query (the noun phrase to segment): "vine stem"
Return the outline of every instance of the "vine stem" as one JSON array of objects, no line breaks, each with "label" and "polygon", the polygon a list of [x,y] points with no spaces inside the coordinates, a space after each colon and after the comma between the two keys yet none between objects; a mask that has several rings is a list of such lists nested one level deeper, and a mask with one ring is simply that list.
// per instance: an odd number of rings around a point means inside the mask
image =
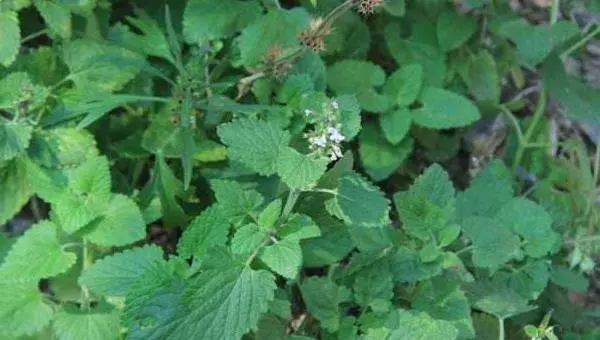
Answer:
[{"label": "vine stem", "polygon": [[505,340],[505,336],[504,319],[502,318],[498,318],[499,322],[499,340]]},{"label": "vine stem", "polygon": [[590,32],[585,36],[570,47],[560,56],[563,58],[565,58],[572,53],[582,47],[588,42],[600,33],[600,25],[598,25],[594,30]]}]

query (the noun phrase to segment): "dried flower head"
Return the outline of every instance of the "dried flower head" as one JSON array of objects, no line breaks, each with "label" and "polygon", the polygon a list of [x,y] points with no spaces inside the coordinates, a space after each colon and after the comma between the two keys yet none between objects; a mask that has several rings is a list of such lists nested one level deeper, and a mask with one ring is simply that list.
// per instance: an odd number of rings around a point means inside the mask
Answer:
[{"label": "dried flower head", "polygon": [[316,18],[311,21],[308,27],[299,34],[299,38],[302,44],[308,47],[316,52],[320,52],[325,50],[325,44],[324,39],[331,33],[331,29],[326,25],[325,21],[321,18]]},{"label": "dried flower head", "polygon": [[374,13],[375,8],[381,5],[382,4],[382,0],[356,0],[356,6],[358,10],[359,13],[363,15],[368,15]]}]

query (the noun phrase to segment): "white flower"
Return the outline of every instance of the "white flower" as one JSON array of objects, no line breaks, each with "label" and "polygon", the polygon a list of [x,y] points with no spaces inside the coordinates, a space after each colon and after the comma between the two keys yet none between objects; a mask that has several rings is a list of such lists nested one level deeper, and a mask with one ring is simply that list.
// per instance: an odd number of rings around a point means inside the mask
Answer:
[{"label": "white flower", "polygon": [[308,116],[312,114],[312,110],[306,109],[304,110],[305,116]]},{"label": "white flower", "polygon": [[338,108],[339,110],[339,104],[335,99],[331,101],[331,104],[333,108],[337,110]]},{"label": "white flower", "polygon": [[343,155],[339,146],[337,145],[333,145],[332,148],[332,155],[335,155],[337,158],[341,158]]},{"label": "white flower", "polygon": [[327,132],[328,132],[330,136],[329,137],[330,140],[337,143],[342,142],[345,138],[339,131],[337,128],[332,127],[328,127]]},{"label": "white flower", "polygon": [[308,141],[315,145],[323,148],[324,147],[326,146],[327,140],[326,142],[326,138],[323,134],[322,136],[310,138],[313,139]]}]

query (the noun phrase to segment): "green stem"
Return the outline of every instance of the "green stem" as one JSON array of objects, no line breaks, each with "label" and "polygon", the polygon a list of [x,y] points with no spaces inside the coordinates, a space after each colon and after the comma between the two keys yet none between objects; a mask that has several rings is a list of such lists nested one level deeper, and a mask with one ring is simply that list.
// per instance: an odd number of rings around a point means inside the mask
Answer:
[{"label": "green stem", "polygon": [[524,138],[523,133],[520,127],[518,120],[506,106],[502,105],[500,108],[504,114],[508,117],[516,132],[519,143],[520,144],[524,143]]},{"label": "green stem", "polygon": [[500,318],[499,319],[499,340],[505,340],[505,334],[504,323],[504,319]]},{"label": "green stem", "polygon": [[530,140],[535,132],[536,128],[544,113],[546,108],[547,95],[545,87],[542,87],[538,100],[537,107],[531,122],[528,127],[523,137],[523,140],[519,141],[519,144],[515,156],[513,163],[513,171],[520,164],[524,154],[524,152],[528,145]]},{"label": "green stem", "polygon": [[572,53],[582,47],[586,44],[597,35],[600,34],[600,26],[599,24],[596,28],[581,39],[575,43],[560,56],[563,58],[565,58]]},{"label": "green stem", "polygon": [[[86,239],[83,240],[82,259],[82,273],[92,264],[89,252],[88,244]],[[81,308],[84,310],[90,310],[90,293],[87,287],[82,285],[81,288],[82,297]]]},{"label": "green stem", "polygon": [[270,237],[266,237],[264,241],[258,246],[248,258],[245,263],[245,266],[249,266],[259,253],[262,248],[267,245],[271,242]]},{"label": "green stem", "polygon": [[335,196],[336,195],[338,194],[336,190],[329,189],[323,188],[314,188],[309,191],[314,192],[318,192],[330,194]]},{"label": "green stem", "polygon": [[558,20],[559,9],[560,5],[560,0],[553,0],[551,9],[550,18],[550,25],[554,25]]},{"label": "green stem", "polygon": [[470,245],[461,249],[454,253],[457,255],[470,251],[473,249],[473,245]]},{"label": "green stem", "polygon": [[46,29],[42,29],[27,36],[21,39],[20,44],[23,44],[38,37],[43,35],[47,33],[49,31]]},{"label": "green stem", "polygon": [[[600,176],[600,145],[596,145],[596,149],[595,153],[593,171],[593,180],[592,185],[594,189],[596,187]],[[595,204],[596,198],[596,190],[591,190],[591,194],[588,200],[588,204],[587,204],[585,216],[589,219],[590,217],[590,213],[592,212],[592,208]]]},{"label": "green stem", "polygon": [[287,200],[280,217],[280,224],[285,222],[288,218],[291,212],[299,197],[300,193],[301,192],[297,189],[290,189]]}]

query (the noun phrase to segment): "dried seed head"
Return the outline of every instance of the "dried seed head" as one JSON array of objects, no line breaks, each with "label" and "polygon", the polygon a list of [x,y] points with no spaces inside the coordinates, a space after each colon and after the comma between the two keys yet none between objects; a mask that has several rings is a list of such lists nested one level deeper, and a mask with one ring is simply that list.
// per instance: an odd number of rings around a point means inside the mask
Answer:
[{"label": "dried seed head", "polygon": [[375,8],[381,5],[382,4],[382,0],[356,0],[356,5],[359,13],[363,15],[369,15],[373,13],[374,13]]}]

